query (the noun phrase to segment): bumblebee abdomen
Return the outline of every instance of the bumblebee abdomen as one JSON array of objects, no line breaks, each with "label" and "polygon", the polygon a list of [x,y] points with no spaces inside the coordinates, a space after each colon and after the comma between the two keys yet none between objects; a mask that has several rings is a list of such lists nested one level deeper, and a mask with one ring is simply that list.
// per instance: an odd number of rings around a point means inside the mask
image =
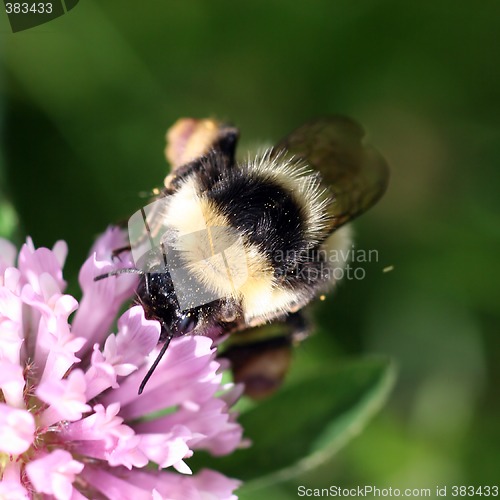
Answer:
[{"label": "bumblebee abdomen", "polygon": [[309,245],[305,229],[305,216],[303,209],[295,200],[292,192],[283,188],[274,181],[265,177],[254,175],[247,175],[241,170],[236,170],[228,179],[216,186],[214,190],[207,193],[207,197],[213,202],[215,208],[224,215],[232,227],[241,233],[248,243],[256,245],[274,266],[279,266],[283,261],[285,255],[305,251]]}]

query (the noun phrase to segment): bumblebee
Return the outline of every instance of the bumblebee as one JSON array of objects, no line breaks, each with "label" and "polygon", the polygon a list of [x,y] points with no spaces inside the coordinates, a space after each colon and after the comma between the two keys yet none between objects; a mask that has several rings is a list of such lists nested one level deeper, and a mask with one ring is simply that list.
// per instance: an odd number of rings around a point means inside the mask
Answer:
[{"label": "bumblebee", "polygon": [[255,398],[267,396],[279,387],[288,369],[292,346],[308,336],[310,330],[301,309],[335,284],[333,271],[344,263],[328,258],[333,252],[345,256],[352,243],[350,228],[346,224],[375,204],[387,189],[388,168],[384,159],[375,149],[362,143],[363,129],[350,118],[332,116],[305,123],[273,147],[243,161],[236,160],[238,129],[211,119],[180,119],[167,133],[166,157],[172,168],[153,202],[135,214],[129,221],[130,246],[136,267],[96,277],[100,279],[124,272],[137,272],[140,276],[136,295],[148,318],[158,320],[161,325],[161,349],[139,389],[141,393],[173,338],[188,334],[210,336],[216,343],[232,334],[222,355],[231,361],[235,381],[245,383],[245,393]]}]

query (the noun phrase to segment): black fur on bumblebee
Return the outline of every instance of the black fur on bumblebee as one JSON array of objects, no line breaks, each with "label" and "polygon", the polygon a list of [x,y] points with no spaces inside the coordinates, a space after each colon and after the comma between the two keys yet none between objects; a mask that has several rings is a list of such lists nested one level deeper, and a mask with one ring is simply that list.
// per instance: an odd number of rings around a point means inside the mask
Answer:
[{"label": "black fur on bumblebee", "polygon": [[[135,269],[124,269],[96,277],[97,280],[127,272],[141,275],[136,295],[148,318],[160,321],[163,347],[139,388],[140,394],[173,338],[187,334],[207,335],[215,340],[230,333],[237,332],[233,338],[248,339],[246,348],[229,348],[227,353],[236,368],[236,380],[246,382],[252,396],[259,397],[272,391],[281,381],[288,365],[288,356],[268,355],[289,348],[298,336],[294,325],[301,324],[301,339],[304,335],[304,322],[288,319],[294,316],[317,295],[331,287],[331,263],[324,259],[329,250],[345,250],[351,245],[350,230],[345,224],[374,204],[384,192],[387,184],[388,170],[384,160],[375,150],[362,144],[363,131],[354,121],[341,117],[331,117],[309,122],[257,157],[238,162],[234,156],[239,131],[212,120],[181,119],[169,132],[167,155],[173,168],[156,200],[159,207],[147,215],[142,210],[145,232],[152,244]],[[262,333],[270,322],[278,326],[272,341],[263,341]],[[251,378],[258,381],[253,391]],[[262,362],[267,351],[269,361]]]}]

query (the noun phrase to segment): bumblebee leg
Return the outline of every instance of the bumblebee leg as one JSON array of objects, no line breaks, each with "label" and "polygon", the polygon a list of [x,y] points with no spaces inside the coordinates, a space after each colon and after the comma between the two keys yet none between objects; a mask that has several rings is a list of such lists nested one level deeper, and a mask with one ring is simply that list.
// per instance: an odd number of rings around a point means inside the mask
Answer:
[{"label": "bumblebee leg", "polygon": [[312,334],[312,326],[309,320],[307,319],[302,311],[298,311],[288,315],[286,319],[286,323],[290,326],[291,331],[290,335],[292,339],[293,345],[298,345]]},{"label": "bumblebee leg", "polygon": [[125,252],[129,252],[131,251],[131,247],[132,246],[128,245],[116,249],[112,251],[112,258],[118,258],[119,261],[120,259],[120,254]]},{"label": "bumblebee leg", "polygon": [[250,329],[233,335],[237,342],[221,353],[220,356],[229,360],[233,371],[234,381],[245,385],[245,394],[254,399],[261,399],[272,395],[282,384],[290,365],[293,353],[293,347],[305,339],[310,333],[310,326],[300,311],[289,315],[282,321]]}]

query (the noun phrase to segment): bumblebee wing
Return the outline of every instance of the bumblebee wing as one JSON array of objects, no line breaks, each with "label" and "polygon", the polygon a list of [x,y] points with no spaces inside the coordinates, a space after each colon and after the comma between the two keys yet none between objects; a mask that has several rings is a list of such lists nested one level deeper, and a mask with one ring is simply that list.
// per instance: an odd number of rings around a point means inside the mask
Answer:
[{"label": "bumblebee wing", "polygon": [[329,208],[331,223],[330,233],[365,212],[379,200],[387,188],[389,171],[386,161],[373,147],[363,144],[364,131],[360,125],[351,119],[340,116],[330,116],[307,122],[279,142],[273,149],[273,154],[285,154],[301,160],[320,173],[324,184],[330,188],[333,198]]}]

